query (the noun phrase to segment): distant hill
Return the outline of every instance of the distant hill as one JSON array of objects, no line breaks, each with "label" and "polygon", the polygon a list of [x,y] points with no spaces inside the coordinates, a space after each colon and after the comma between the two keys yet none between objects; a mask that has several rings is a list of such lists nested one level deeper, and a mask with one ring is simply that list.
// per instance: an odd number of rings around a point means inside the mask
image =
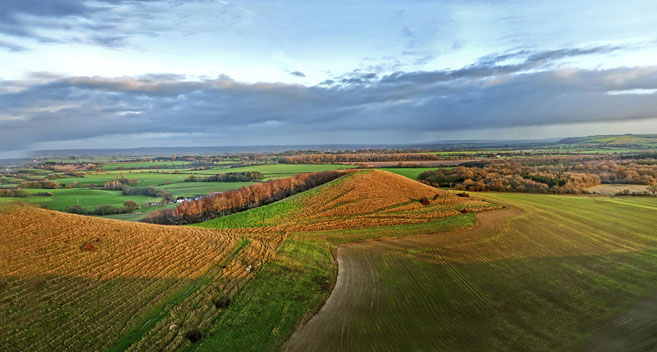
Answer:
[{"label": "distant hill", "polygon": [[566,138],[559,141],[558,144],[564,144],[584,146],[628,146],[649,148],[653,148],[657,147],[657,134],[628,134],[624,135],[601,135],[582,137],[576,137]]}]

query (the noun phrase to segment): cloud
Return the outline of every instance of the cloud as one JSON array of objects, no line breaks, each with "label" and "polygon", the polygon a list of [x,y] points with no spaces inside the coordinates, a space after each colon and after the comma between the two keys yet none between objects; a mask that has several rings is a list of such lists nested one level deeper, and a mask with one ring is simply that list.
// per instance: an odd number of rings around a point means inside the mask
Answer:
[{"label": "cloud", "polygon": [[16,44],[11,43],[6,41],[0,40],[0,48],[3,48],[13,52],[19,52],[28,50],[24,47]]},{"label": "cloud", "polygon": [[[136,36],[154,37],[166,32],[181,33],[188,35],[215,29],[218,25],[224,29],[231,28],[238,29],[243,28],[253,14],[241,7],[227,2],[206,4],[206,0],[173,1],[169,0],[98,0],[94,1],[74,0],[1,0],[0,5],[0,34],[23,40],[33,40],[44,43],[80,43],[114,48],[128,46],[132,38]],[[199,25],[207,22],[211,17],[213,26]],[[12,50],[7,44],[0,47]],[[176,11],[171,11],[171,7],[176,7]]]},{"label": "cloud", "polygon": [[[599,46],[590,48],[575,48],[541,51],[535,52],[528,50],[519,51],[497,55],[490,55],[483,57],[474,64],[460,69],[448,71],[416,72],[397,72],[386,76],[382,78],[382,82],[387,83],[401,83],[401,82],[422,84],[459,79],[477,79],[499,75],[513,74],[533,70],[550,68],[553,63],[563,59],[589,55],[611,53],[622,49],[625,47],[617,46]],[[509,60],[513,60],[520,61],[516,63],[504,64]]]},{"label": "cloud", "polygon": [[[368,84],[328,82],[315,86],[275,83],[242,83],[225,76],[191,82],[178,75],[154,75],[134,77],[62,77],[39,72],[26,81],[0,81],[0,150],[15,150],[64,141],[89,141],[129,134],[137,144],[141,142],[138,136],[161,136],[176,135],[175,143],[197,143],[202,139],[206,145],[255,144],[289,144],[339,140],[343,136],[362,137],[348,142],[372,143],[377,141],[404,142],[399,136],[455,131],[474,131],[493,128],[558,125],[650,119],[657,117],[657,66],[588,70],[562,68],[498,76],[502,69],[470,70],[455,74],[451,71],[411,72],[378,78],[368,73],[362,73],[361,77],[370,79]],[[615,94],[623,91],[645,94]],[[159,143],[171,143],[171,139],[161,139]]]},{"label": "cloud", "polygon": [[299,71],[294,71],[289,73],[293,76],[300,77],[305,77],[307,76],[303,73]]}]

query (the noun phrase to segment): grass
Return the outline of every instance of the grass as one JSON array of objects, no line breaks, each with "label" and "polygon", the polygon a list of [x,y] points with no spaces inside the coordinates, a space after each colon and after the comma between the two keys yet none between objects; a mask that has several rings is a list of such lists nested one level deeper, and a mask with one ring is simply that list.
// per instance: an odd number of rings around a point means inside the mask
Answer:
[{"label": "grass", "polygon": [[129,162],[109,163],[103,164],[102,168],[106,170],[116,170],[120,168],[129,169],[147,169],[161,167],[169,168],[170,167],[178,167],[188,165],[192,163],[188,161],[137,161],[135,162]]},{"label": "grass", "polygon": [[313,164],[264,164],[262,165],[257,165],[232,168],[223,168],[209,169],[196,172],[200,174],[214,174],[232,172],[237,172],[258,171],[263,173],[265,180],[279,178],[290,177],[300,173],[309,172],[317,172],[342,169],[354,168],[357,166],[351,165]]},{"label": "grass", "polygon": [[423,172],[428,171],[435,170],[438,168],[434,167],[429,167],[425,168],[382,168],[382,170],[385,170],[391,172],[410,178],[410,179],[417,180],[418,176]]},{"label": "grass", "polygon": [[182,182],[191,174],[167,173],[162,173],[152,172],[156,170],[141,171],[132,170],[128,171],[112,171],[96,173],[88,173],[83,177],[71,177],[52,180],[60,184],[65,185],[76,183],[87,185],[102,185],[106,182],[122,177],[129,179],[138,179],[136,187],[152,186],[156,186],[168,183]]},{"label": "grass", "polygon": [[108,352],[116,351],[117,352],[125,350],[144,336],[145,333],[152,329],[163,319],[171,313],[169,312],[186,299],[196,292],[199,287],[210,283],[218,268],[225,265],[235,258],[235,256],[250,242],[243,238],[235,247],[231,254],[218,263],[201,277],[195,280],[186,287],[184,287],[153,308],[149,313],[144,315],[130,332],[125,335],[106,350]]},{"label": "grass", "polygon": [[[223,229],[246,227],[252,230],[259,227],[278,224],[291,224],[287,231],[288,236],[273,260],[266,264],[244,291],[235,298],[234,303],[212,326],[198,350],[212,350],[268,351],[279,349],[300,321],[316,308],[329,290],[329,282],[334,279],[334,261],[331,254],[341,243],[387,238],[393,238],[450,231],[475,225],[475,217],[472,213],[440,218],[429,222],[383,226],[350,228],[348,216],[342,224],[348,227],[323,231],[319,230],[298,232],[294,230],[294,223],[304,221],[304,217],[312,216],[318,210],[313,202],[327,196],[336,201],[335,195],[352,194],[363,201],[361,209],[369,212],[387,204],[379,204],[382,194],[395,195],[390,198],[404,206],[408,206],[407,196],[392,189],[383,189],[383,193],[370,189],[379,178],[392,188],[398,185],[411,193],[434,195],[436,190],[404,178],[379,171],[367,171],[348,175],[311,190],[271,204],[240,213],[215,219],[194,226]],[[332,203],[320,201],[323,205]],[[465,201],[459,198],[456,202]]]},{"label": "grass", "polygon": [[[25,205],[0,206],[0,226],[3,234],[0,238],[0,270],[1,290],[0,313],[4,327],[0,332],[0,350],[33,351],[72,350],[80,351],[103,350],[140,323],[138,319],[167,301],[183,288],[187,288],[217,263],[229,261],[234,265],[242,266],[231,254],[239,242],[236,237],[213,231],[195,228],[168,227],[122,222],[50,211]],[[82,245],[91,243],[95,249],[81,251]],[[163,330],[169,334],[168,325]]]},{"label": "grass", "polygon": [[293,233],[284,243],[273,260],[266,264],[244,291],[235,298],[234,302],[208,333],[212,334],[198,347],[199,351],[221,351],[225,350],[254,351],[269,351],[278,350],[292,333],[298,323],[316,309],[329,291],[328,282],[335,281],[334,262],[331,252],[340,243],[380,238],[400,237],[449,231],[474,225],[474,217],[471,213],[439,220],[430,224],[394,226],[345,231],[302,233]]},{"label": "grass", "polygon": [[608,196],[613,196],[628,189],[631,192],[636,192],[640,193],[648,190],[646,185],[624,184],[602,184],[587,188],[586,190],[590,192]]},{"label": "grass", "polygon": [[143,219],[150,213],[158,210],[171,208],[175,208],[179,204],[170,204],[154,206],[150,206],[146,208],[138,209],[131,213],[118,214],[101,216],[99,216],[103,218],[134,222],[139,221]]},{"label": "grass", "polygon": [[[354,166],[334,165],[310,165],[268,164],[234,168],[222,168],[200,171],[193,171],[183,166],[189,165],[189,161],[171,161],[157,162],[136,161],[132,162],[109,163],[105,164],[105,171],[95,172],[85,172],[83,177],[67,177],[51,180],[62,185],[67,185],[78,183],[82,185],[101,186],[106,182],[123,177],[137,180],[135,187],[145,187],[152,186],[166,190],[175,196],[189,197],[234,189],[252,184],[251,182],[183,182],[186,178],[193,174],[213,174],[230,172],[261,171],[265,175],[265,179],[288,177],[304,172],[313,172],[349,168]],[[16,201],[23,201],[36,204],[46,204],[56,210],[64,210],[70,206],[78,204],[86,208],[102,204],[119,206],[129,199],[141,204],[161,199],[142,196],[123,196],[117,191],[111,191],[83,188],[73,189],[39,190],[28,190],[32,193],[45,192],[52,192],[55,197],[0,198],[0,203],[6,203]],[[143,218],[145,214],[122,214],[111,218],[133,221]],[[2,181],[9,183],[1,186],[6,187],[13,186],[23,180],[3,176]],[[148,169],[153,166],[172,167],[181,167],[173,169]],[[31,177],[35,179],[42,179],[44,175]],[[40,169],[33,170],[43,173],[48,171]],[[118,167],[124,167],[128,170],[118,170]]]},{"label": "grass", "polygon": [[475,194],[486,199],[522,209],[524,213],[474,238],[454,236],[424,247],[368,252],[381,278],[382,290],[377,311],[357,315],[349,335],[349,347],[353,350],[402,348],[412,350],[521,350],[546,351],[582,349],[595,341],[602,326],[636,302],[657,293],[657,236],[653,233],[657,214],[657,199],[619,199],[521,194]]},{"label": "grass", "polygon": [[98,205],[105,204],[116,206],[122,206],[125,201],[130,200],[134,201],[139,205],[150,202],[158,202],[162,199],[140,195],[128,196],[122,195],[120,191],[101,190],[80,188],[71,188],[69,189],[24,189],[31,194],[50,192],[54,196],[30,196],[22,198],[4,197],[0,198],[0,203],[5,203],[17,201],[41,205],[46,205],[55,210],[63,211],[70,206],[78,204],[84,208],[90,209]]},{"label": "grass", "polygon": [[328,283],[334,279],[333,260],[328,244],[321,241],[300,241],[289,239],[284,242],[273,260],[266,264],[244,291],[236,296],[229,307],[213,325],[207,333],[209,336],[194,350],[203,351],[267,351],[276,350],[281,347],[301,319],[316,309],[322,299],[329,293],[330,287]]},{"label": "grass", "polygon": [[253,182],[184,182],[180,183],[176,183],[157,187],[163,189],[175,196],[191,197],[197,195],[203,195],[215,192],[220,192],[235,189],[253,184]]}]

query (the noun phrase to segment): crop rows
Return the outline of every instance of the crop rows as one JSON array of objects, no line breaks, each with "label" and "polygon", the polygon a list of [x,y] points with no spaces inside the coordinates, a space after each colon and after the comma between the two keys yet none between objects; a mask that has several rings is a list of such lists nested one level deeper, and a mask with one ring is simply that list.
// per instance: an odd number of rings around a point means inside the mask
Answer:
[{"label": "crop rows", "polygon": [[[426,223],[467,212],[473,212],[497,207],[495,205],[476,199],[459,197],[452,193],[413,181],[405,177],[388,172],[374,170],[349,175],[293,199],[283,201],[294,202],[294,206],[285,207],[281,204],[269,209],[282,211],[267,211],[268,206],[251,213],[261,215],[261,221],[257,223],[248,218],[248,223],[260,225],[257,227],[246,227],[238,231],[263,233],[284,231],[291,232],[301,232],[367,228],[385,226]],[[244,217],[225,219],[227,224],[238,223]]]},{"label": "crop rows", "polygon": [[252,238],[237,252],[230,258],[228,263],[219,265],[212,269],[202,279],[195,291],[170,310],[160,322],[156,325],[136,343],[131,346],[127,351],[172,351],[184,347],[189,347],[190,343],[184,336],[191,330],[200,330],[204,334],[218,318],[226,307],[218,305],[217,302],[229,302],[232,297],[246,285],[263,264],[271,259],[277,249],[285,239],[284,234],[261,239]]},{"label": "crop rows", "polygon": [[[0,228],[2,232],[0,251],[0,289],[1,295],[0,308],[4,328],[0,333],[0,350],[86,350],[103,349],[135,327],[140,318],[172,294],[184,288],[210,271],[214,265],[229,258],[238,244],[238,236],[199,228],[176,228],[99,219],[52,212],[28,206],[14,206],[11,210],[0,213]],[[246,263],[255,263],[267,258],[269,247],[258,240],[251,242],[245,251],[226,263],[226,267],[218,277],[228,288],[242,278],[230,273]]]}]

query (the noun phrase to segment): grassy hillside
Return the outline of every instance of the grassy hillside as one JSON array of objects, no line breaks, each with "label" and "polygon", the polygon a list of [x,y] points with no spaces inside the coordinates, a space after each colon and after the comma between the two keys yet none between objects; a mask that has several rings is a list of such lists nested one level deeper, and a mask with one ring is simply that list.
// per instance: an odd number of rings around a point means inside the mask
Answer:
[{"label": "grassy hillside", "polygon": [[483,226],[477,229],[419,240],[372,243],[345,247],[345,261],[361,275],[340,291],[347,293],[333,310],[343,314],[316,327],[308,350],[321,350],[321,346],[340,344],[351,350],[428,350],[447,351],[470,350],[548,351],[597,350],[644,350],[655,347],[654,315],[654,296],[657,291],[657,236],[654,231],[657,217],[657,199],[630,199],[497,193],[476,195],[488,200],[513,207],[507,210],[482,214]]},{"label": "grassy hillside", "polygon": [[368,170],[347,175],[329,183],[265,207],[256,208],[250,211],[219,218],[197,225],[201,227],[230,229],[241,228],[251,232],[269,232],[273,231],[304,232],[343,230],[353,230],[377,227],[410,224],[425,224],[443,218],[469,212],[490,208],[491,204],[470,198],[461,198],[452,193],[432,187],[390,172],[379,170]]},{"label": "grassy hillside", "polygon": [[657,135],[649,135],[647,134],[643,135],[637,134],[639,135],[605,135],[582,137],[567,138],[560,141],[559,144],[565,144],[589,146],[606,146],[610,147],[621,146],[628,146],[630,145],[645,148],[657,148]]},{"label": "grassy hillside", "polygon": [[168,227],[124,222],[66,214],[24,205],[2,206],[0,213],[0,312],[4,326],[0,333],[0,349],[5,351],[102,350],[118,343],[121,349],[132,345],[140,351],[145,345],[155,349],[183,346],[186,342],[184,335],[189,329],[210,324],[221,312],[212,302],[218,298],[233,295],[250,277],[245,269],[248,264],[256,269],[271,256],[280,239],[250,238],[247,242],[237,236],[199,228]]},{"label": "grassy hillside", "polygon": [[[201,351],[226,350],[255,351],[276,350],[282,346],[299,322],[315,310],[330,291],[335,275],[334,259],[331,254],[339,243],[445,232],[474,225],[475,219],[472,212],[495,207],[489,203],[469,198],[457,197],[452,193],[433,188],[399,175],[379,170],[370,170],[348,175],[312,190],[263,207],[206,222],[195,226],[254,232],[285,231],[289,235],[274,259],[263,268],[245,290],[237,296],[220,320],[207,331],[208,337],[195,347]],[[423,197],[430,199],[429,204],[422,204],[419,200]],[[245,225],[247,229],[237,229]]]}]

